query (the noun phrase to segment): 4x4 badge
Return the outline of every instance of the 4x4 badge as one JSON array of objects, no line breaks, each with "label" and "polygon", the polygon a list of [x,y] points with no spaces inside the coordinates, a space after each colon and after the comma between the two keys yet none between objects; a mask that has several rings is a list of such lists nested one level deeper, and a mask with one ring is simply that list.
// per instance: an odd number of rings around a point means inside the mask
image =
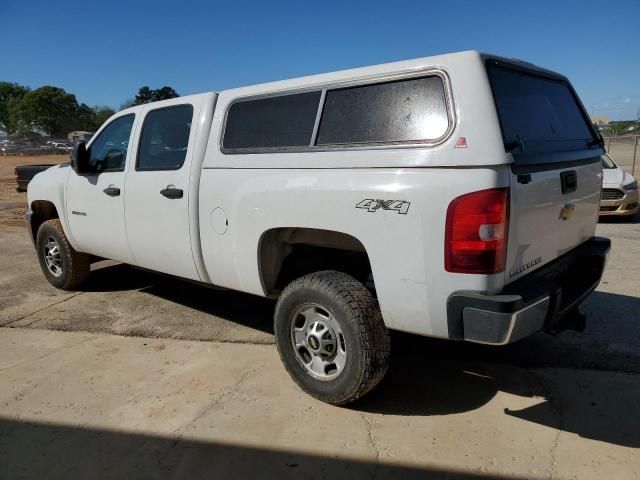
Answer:
[{"label": "4x4 badge", "polygon": [[371,199],[365,199],[357,204],[356,208],[364,209],[371,213],[375,213],[379,210],[392,211],[405,215],[407,214],[410,206],[410,202],[401,200],[393,200]]}]

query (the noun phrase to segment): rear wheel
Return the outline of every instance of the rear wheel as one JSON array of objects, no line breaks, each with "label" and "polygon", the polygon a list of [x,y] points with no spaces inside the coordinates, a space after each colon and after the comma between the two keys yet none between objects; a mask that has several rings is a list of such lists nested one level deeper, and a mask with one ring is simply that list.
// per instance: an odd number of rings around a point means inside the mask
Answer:
[{"label": "rear wheel", "polygon": [[36,246],[39,262],[42,270],[49,283],[58,288],[66,290],[72,289],[80,285],[87,279],[90,269],[89,255],[75,251],[68,242],[61,225],[59,219],[51,219],[41,224],[38,230],[36,241]]},{"label": "rear wheel", "polygon": [[381,381],[388,367],[390,345],[388,332],[384,324],[376,300],[363,284],[349,275],[335,271],[324,271],[307,275],[296,280],[287,286],[278,301],[275,314],[275,334],[279,353],[286,368],[293,379],[305,392],[327,403],[338,405],[352,402],[371,390]]}]

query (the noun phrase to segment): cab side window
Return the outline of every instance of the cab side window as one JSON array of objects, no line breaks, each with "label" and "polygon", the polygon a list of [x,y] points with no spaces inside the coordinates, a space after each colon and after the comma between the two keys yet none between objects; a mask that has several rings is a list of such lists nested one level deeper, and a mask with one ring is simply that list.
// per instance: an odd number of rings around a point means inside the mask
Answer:
[{"label": "cab side window", "polygon": [[193,115],[193,108],[190,104],[153,110],[147,114],[143,124],[136,167],[136,171],[163,170],[179,170],[185,161]]},{"label": "cab side window", "polygon": [[114,171],[123,171],[125,166],[126,157],[132,128],[134,120],[134,114],[129,114],[116,119],[106,126],[98,136],[92,143],[89,150],[89,163],[93,171],[97,172]]}]

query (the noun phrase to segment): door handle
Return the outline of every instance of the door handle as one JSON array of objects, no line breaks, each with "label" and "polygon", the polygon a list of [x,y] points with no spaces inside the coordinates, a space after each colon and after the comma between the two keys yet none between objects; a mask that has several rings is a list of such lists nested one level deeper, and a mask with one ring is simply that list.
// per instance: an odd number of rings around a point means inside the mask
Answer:
[{"label": "door handle", "polygon": [[160,191],[160,194],[170,199],[178,199],[183,198],[183,190],[177,188],[176,189],[174,185],[168,185],[166,188]]},{"label": "door handle", "polygon": [[106,194],[112,197],[119,196],[121,192],[120,188],[115,187],[112,185],[108,185],[110,186],[106,188],[102,191]]},{"label": "door handle", "polygon": [[575,170],[561,172],[560,176],[561,180],[561,189],[563,194],[566,194],[574,192],[577,190],[577,174]]}]

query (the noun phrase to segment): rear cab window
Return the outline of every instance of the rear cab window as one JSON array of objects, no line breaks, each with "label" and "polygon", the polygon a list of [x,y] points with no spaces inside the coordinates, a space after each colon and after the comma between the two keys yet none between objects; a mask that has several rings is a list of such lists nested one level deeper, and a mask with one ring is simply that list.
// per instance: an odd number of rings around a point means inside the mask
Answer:
[{"label": "rear cab window", "polygon": [[179,105],[151,110],[146,116],[142,128],[136,166],[136,171],[171,170],[179,170],[185,162],[192,121],[193,109],[192,105]]},{"label": "rear cab window", "polygon": [[[588,156],[598,157],[600,153],[594,147],[601,147],[599,138],[592,127],[572,88],[564,79],[547,75],[494,61],[489,61],[486,66],[501,127],[505,150],[513,154],[514,164],[551,163],[556,157],[558,161],[565,157],[548,155],[554,153],[583,151]],[[587,150],[594,150],[590,156]]]}]

